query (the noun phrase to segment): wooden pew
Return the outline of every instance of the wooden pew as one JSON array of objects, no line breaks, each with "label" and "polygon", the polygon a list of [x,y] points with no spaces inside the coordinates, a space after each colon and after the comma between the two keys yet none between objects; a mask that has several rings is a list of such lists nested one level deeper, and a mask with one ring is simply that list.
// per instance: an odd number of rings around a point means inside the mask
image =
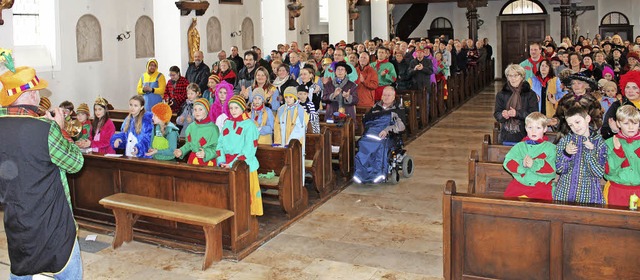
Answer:
[{"label": "wooden pew", "polygon": [[119,247],[125,242],[129,242],[133,240],[133,226],[137,221],[140,216],[146,216],[158,218],[195,225],[202,226],[206,239],[206,249],[203,263],[202,270],[206,270],[212,263],[220,261],[222,257],[222,233],[221,229],[218,225],[225,220],[233,216],[233,212],[223,209],[147,197],[123,193],[118,193],[99,200],[99,203],[107,208],[112,209],[116,220],[116,230],[112,244],[114,249]]},{"label": "wooden pew", "polygon": [[416,107],[417,105],[417,99],[416,94],[417,94],[415,90],[402,90],[396,92],[396,99],[402,99],[404,104],[403,103],[404,108],[405,106],[407,123],[406,126],[408,131],[406,132],[410,135],[413,136],[417,135],[418,131],[418,120]]},{"label": "wooden pew", "polygon": [[[303,157],[302,156],[302,146],[298,140],[292,139],[287,148],[279,147],[273,147],[269,145],[258,145],[256,156],[260,165],[257,173],[264,174],[275,170],[276,176],[270,179],[260,178],[260,187],[267,190],[267,192],[262,191],[263,204],[280,205],[289,219],[298,215],[308,207],[308,194],[306,189],[303,184],[304,175],[302,172]],[[268,190],[273,190],[278,191],[274,194]]]},{"label": "wooden pew", "polygon": [[635,253],[640,252],[640,213],[615,206],[585,206],[512,198],[505,198],[471,194],[457,194],[454,181],[448,181],[443,194],[443,270],[445,279],[638,279],[638,260]]},{"label": "wooden pew", "polygon": [[[250,213],[249,172],[248,165],[242,161],[237,161],[231,169],[193,166],[178,162],[170,162],[131,158],[115,158],[92,154],[86,154],[83,169],[76,174],[67,175],[70,189],[74,215],[80,224],[87,227],[95,227],[105,230],[111,230],[115,220],[112,212],[98,203],[100,199],[118,193],[126,193],[210,207],[225,209],[234,212],[234,216],[222,222],[223,246],[229,250],[232,258],[240,258],[244,250],[257,240],[259,228],[257,218]],[[136,238],[160,244],[197,250],[204,248],[205,238],[202,227],[151,218],[141,218],[134,227]]]},{"label": "wooden pew", "polygon": [[[129,111],[128,110],[124,110],[112,109],[114,110],[109,110],[109,116],[114,123],[114,125],[116,129],[116,132],[120,130],[125,118],[129,115]],[[171,120],[175,125],[176,123],[177,115],[177,111],[172,114]]]},{"label": "wooden pew", "polygon": [[311,173],[315,189],[320,195],[320,197],[324,197],[334,189],[335,183],[335,179],[331,163],[331,145],[330,141],[331,137],[331,132],[325,127],[323,127],[320,134],[306,134],[305,153],[305,170]]},{"label": "wooden pew", "polygon": [[371,110],[371,107],[356,106],[355,136],[362,136],[364,130],[363,119],[365,114],[370,110]]},{"label": "wooden pew", "polygon": [[503,163],[506,155],[510,150],[512,146],[506,146],[498,144],[492,144],[491,137],[486,133],[483,140],[481,156],[481,161],[488,162],[496,162]]},{"label": "wooden pew", "polygon": [[502,162],[488,162],[480,161],[478,153],[476,150],[472,150],[470,154],[468,165],[468,175],[469,179],[468,188],[468,193],[478,193],[502,196],[506,188],[513,178],[503,167]]},{"label": "wooden pew", "polygon": [[326,127],[331,133],[331,140],[330,138],[331,145],[339,147],[339,151],[336,153],[332,153],[332,164],[337,167],[342,175],[343,176],[350,179],[354,167],[355,147],[355,140],[353,120],[348,117],[344,124],[340,128],[335,124],[320,123],[321,127]]}]

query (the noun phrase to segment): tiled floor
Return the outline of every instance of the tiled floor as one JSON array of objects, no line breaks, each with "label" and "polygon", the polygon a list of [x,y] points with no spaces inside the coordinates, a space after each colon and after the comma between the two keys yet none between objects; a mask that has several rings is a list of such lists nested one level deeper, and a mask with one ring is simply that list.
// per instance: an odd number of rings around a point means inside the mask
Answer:
[{"label": "tiled floor", "polygon": [[[371,186],[352,185],[282,233],[265,244],[240,262],[222,261],[203,271],[199,270],[204,256],[133,241],[114,251],[109,247],[96,253],[82,252],[85,279],[243,279],[382,279],[389,280],[412,279],[442,279],[442,223],[441,194],[446,180],[454,179],[461,190],[467,187],[467,160],[470,150],[480,148],[483,135],[491,132],[493,120],[492,113],[496,89],[490,87],[444,119],[408,146],[409,153],[414,159],[417,169],[411,179],[402,179],[399,184]],[[9,271],[5,234],[0,235],[0,279],[7,279]],[[112,236],[98,234],[98,241],[110,243]],[[93,233],[81,230],[81,238]]]}]

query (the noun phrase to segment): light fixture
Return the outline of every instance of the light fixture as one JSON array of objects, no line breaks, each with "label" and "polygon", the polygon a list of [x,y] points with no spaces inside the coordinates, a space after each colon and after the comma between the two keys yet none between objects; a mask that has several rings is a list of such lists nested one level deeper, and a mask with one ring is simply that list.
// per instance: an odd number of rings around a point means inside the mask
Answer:
[{"label": "light fixture", "polygon": [[121,41],[125,39],[129,39],[130,37],[130,35],[131,31],[127,31],[124,33],[120,33],[122,34],[117,35],[116,39],[118,40],[116,41]]},{"label": "light fixture", "polygon": [[242,34],[242,30],[237,31],[231,32],[231,35],[229,36],[234,37],[241,36]]}]

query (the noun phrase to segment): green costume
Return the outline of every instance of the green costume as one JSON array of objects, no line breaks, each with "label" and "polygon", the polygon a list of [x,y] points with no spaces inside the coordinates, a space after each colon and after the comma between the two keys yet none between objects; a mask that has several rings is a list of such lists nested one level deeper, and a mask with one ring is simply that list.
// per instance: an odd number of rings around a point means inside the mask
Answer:
[{"label": "green costume", "polygon": [[640,158],[638,153],[640,153],[640,139],[629,139],[632,141],[628,141],[625,139],[619,139],[621,145],[620,149],[614,150],[613,137],[605,140],[608,152],[607,157],[607,162],[605,166],[605,172],[604,176],[606,180],[620,184],[630,186],[636,186],[640,185],[640,172],[638,172],[640,165]]},{"label": "green costume", "polygon": [[[533,186],[540,182],[547,183],[555,179],[556,175],[555,169],[556,165],[556,145],[546,141],[538,144],[530,144],[524,141],[518,143],[512,147],[505,157],[503,165],[506,170],[513,175],[514,179],[520,183],[527,186]],[[522,163],[524,159],[527,155],[533,159],[533,165],[529,168],[525,168]]]},{"label": "green costume", "polygon": [[245,113],[236,118],[229,118],[224,124],[218,141],[217,154],[218,156],[216,160],[218,164],[226,163],[232,165],[237,159],[244,160],[249,166],[250,172],[256,171],[259,167],[259,163],[255,155],[257,150],[259,134],[259,132],[254,121],[250,119],[246,113]]},{"label": "green costume", "polygon": [[179,135],[179,130],[173,123],[168,122],[163,135],[159,124],[154,127],[154,132],[152,142],[152,148],[157,150],[157,153],[153,155],[153,158],[157,160],[174,160],[175,158],[173,153],[177,146],[178,139]]},{"label": "green costume", "polygon": [[382,61],[377,61],[370,64],[371,67],[375,69],[378,75],[378,82],[379,86],[386,86],[391,84],[396,81],[397,75],[393,64],[389,62],[386,59]]},{"label": "green costume", "polygon": [[[197,121],[193,122],[188,126],[185,134],[186,136],[186,143],[180,149],[182,153],[181,159],[185,156],[187,152],[191,152],[187,162],[190,164],[199,165],[215,166],[215,162],[212,162],[215,158],[219,135],[219,131],[217,126],[211,122],[209,118],[205,118],[203,122]],[[195,153],[199,152],[201,148],[205,151],[205,155],[203,159],[197,158]]]}]

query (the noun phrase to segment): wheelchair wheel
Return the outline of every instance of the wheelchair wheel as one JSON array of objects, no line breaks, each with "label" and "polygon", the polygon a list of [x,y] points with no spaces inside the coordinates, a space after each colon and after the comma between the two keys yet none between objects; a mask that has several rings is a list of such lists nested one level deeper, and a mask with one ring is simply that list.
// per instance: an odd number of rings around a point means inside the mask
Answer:
[{"label": "wheelchair wheel", "polygon": [[414,169],[413,158],[407,155],[403,158],[401,165],[403,175],[405,178],[409,178],[413,175]]},{"label": "wheelchair wheel", "polygon": [[388,182],[395,185],[396,183],[397,185],[400,179],[400,175],[398,171],[399,170],[394,170],[389,174],[387,176],[387,182]]}]

